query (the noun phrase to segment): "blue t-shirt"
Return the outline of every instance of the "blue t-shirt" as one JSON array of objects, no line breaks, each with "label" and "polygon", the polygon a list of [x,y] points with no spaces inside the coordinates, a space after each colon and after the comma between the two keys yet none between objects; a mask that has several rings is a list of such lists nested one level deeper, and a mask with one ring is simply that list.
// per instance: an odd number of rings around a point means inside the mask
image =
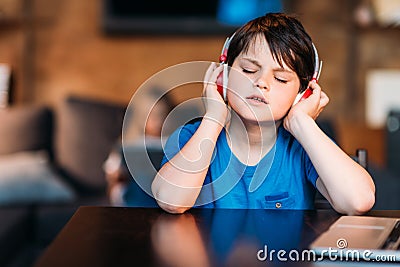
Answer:
[{"label": "blue t-shirt", "polygon": [[[318,175],[307,154],[298,141],[282,126],[277,129],[276,144],[255,166],[248,166],[242,163],[232,152],[227,141],[225,129],[222,130],[217,140],[211,162],[201,191],[195,205],[199,207],[218,208],[261,209],[313,209],[316,183]],[[165,154],[161,164],[162,167],[168,160],[173,158],[195,133],[200,124],[200,120],[180,127],[170,136],[164,149]]]}]

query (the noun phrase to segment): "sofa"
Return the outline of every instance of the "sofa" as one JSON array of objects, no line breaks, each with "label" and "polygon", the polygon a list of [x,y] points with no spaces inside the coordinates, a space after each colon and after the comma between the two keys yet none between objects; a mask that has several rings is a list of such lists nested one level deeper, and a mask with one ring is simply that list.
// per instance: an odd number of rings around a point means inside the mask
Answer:
[{"label": "sofa", "polygon": [[119,139],[126,107],[101,101],[74,96],[67,96],[60,105],[54,107],[23,104],[0,110],[0,262],[0,266],[31,266],[46,247],[55,237],[80,205],[109,205],[106,190],[107,184],[102,166],[112,148]]}]

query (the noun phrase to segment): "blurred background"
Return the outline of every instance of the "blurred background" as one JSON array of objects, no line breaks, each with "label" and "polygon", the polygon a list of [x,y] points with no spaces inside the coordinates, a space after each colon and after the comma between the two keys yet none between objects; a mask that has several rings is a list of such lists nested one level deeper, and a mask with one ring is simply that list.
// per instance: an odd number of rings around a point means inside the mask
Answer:
[{"label": "blurred background", "polygon": [[[400,0],[230,0],[176,1],[70,0],[0,0],[0,105],[2,109],[0,116],[0,158],[19,151],[48,149],[50,160],[55,162],[70,183],[75,186],[73,192],[81,196],[94,191],[104,197],[106,185],[102,164],[121,133],[121,125],[125,109],[136,90],[154,74],[170,66],[190,61],[217,61],[226,37],[231,35],[237,27],[252,18],[269,11],[282,11],[297,16],[313,39],[323,63],[320,85],[330,98],[330,103],[321,116],[321,120],[328,123],[338,144],[349,154],[353,155],[361,147],[368,151],[368,162],[379,187],[379,208],[399,208],[400,200],[394,197],[400,193]],[[9,219],[8,223],[2,219],[0,224],[0,265],[11,262],[11,266],[27,266],[54,237],[80,204],[98,203],[102,201],[74,201],[74,206],[38,208],[36,198],[25,210],[0,209],[0,217]],[[172,95],[176,104],[201,94],[202,86],[193,86]],[[25,240],[35,241],[35,248],[21,251],[21,243],[15,238],[17,234]],[[11,261],[7,255],[27,255],[23,261]],[[6,112],[26,107],[30,108],[14,116]],[[69,190],[62,200],[68,202],[72,198]],[[2,170],[7,169],[8,163],[4,160]],[[32,203],[36,209],[32,212]],[[40,110],[36,107],[47,107]]]},{"label": "blurred background", "polygon": [[[334,120],[338,125],[338,139],[345,150],[353,153],[356,147],[365,147],[369,149],[371,159],[382,165],[386,164],[384,125],[382,116],[368,125],[368,79],[375,75],[378,80],[399,75],[400,63],[398,1],[351,0],[325,1],[311,0],[306,2],[298,0],[286,1],[203,1],[191,10],[184,1],[176,1],[167,8],[159,3],[146,4],[127,1],[97,0],[80,1],[76,0],[0,0],[0,62],[9,65],[13,76],[13,86],[10,93],[12,105],[28,103],[44,103],[54,106],[66,96],[71,93],[116,103],[127,104],[136,89],[148,78],[164,68],[187,61],[217,61],[224,39],[240,24],[251,16],[253,12],[261,12],[267,8],[296,14],[310,33],[324,63],[320,83],[332,100],[322,115]],[[194,90],[177,95],[177,102],[200,93]],[[239,2],[260,6],[255,11],[243,9]],[[388,99],[400,98],[399,79],[395,77],[397,93]],[[242,17],[237,17],[237,12],[231,7],[238,2]],[[386,103],[380,103],[384,109]]]}]

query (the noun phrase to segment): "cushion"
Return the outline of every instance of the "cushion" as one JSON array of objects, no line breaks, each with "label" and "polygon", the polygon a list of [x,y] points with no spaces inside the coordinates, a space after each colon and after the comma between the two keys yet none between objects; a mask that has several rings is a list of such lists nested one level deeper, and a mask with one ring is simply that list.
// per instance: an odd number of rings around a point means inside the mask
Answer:
[{"label": "cushion", "polygon": [[47,152],[43,151],[27,151],[25,152],[19,152],[8,155],[4,155],[0,156],[0,205],[42,203],[69,202],[75,199],[75,192],[64,182],[57,175],[50,165]]},{"label": "cushion", "polygon": [[49,108],[42,106],[25,105],[23,106],[18,106],[5,109],[0,109],[0,155],[29,150],[49,149],[51,147],[52,117],[52,113]]},{"label": "cushion", "polygon": [[125,113],[125,107],[99,101],[70,96],[63,103],[57,113],[57,122],[55,134],[55,150],[56,162],[60,169],[82,192],[89,191],[105,192],[106,184],[105,175],[102,166],[111,150],[121,134],[123,118]]}]

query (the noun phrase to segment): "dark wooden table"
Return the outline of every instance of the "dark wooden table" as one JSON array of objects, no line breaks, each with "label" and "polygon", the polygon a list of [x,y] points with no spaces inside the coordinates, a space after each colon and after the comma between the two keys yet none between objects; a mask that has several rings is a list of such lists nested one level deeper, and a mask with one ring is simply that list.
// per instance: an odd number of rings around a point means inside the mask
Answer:
[{"label": "dark wooden table", "polygon": [[[72,266],[76,267],[103,266],[269,266],[295,265],[314,266],[317,262],[291,260],[286,253],[287,262],[278,261],[277,254],[270,254],[272,250],[278,251],[282,249],[288,252],[295,250],[301,252],[307,249],[309,245],[317,236],[328,228],[340,215],[332,210],[303,211],[266,210],[193,209],[182,215],[174,215],[168,214],[160,209],[146,208],[90,207],[80,207],[60,233],[35,264],[36,267],[55,267]],[[394,217],[400,217],[400,211],[374,211],[370,215]],[[333,266],[328,263],[323,266]]]}]

